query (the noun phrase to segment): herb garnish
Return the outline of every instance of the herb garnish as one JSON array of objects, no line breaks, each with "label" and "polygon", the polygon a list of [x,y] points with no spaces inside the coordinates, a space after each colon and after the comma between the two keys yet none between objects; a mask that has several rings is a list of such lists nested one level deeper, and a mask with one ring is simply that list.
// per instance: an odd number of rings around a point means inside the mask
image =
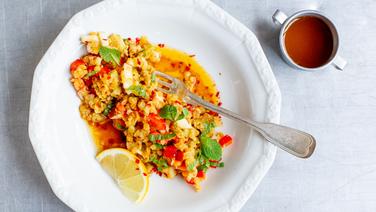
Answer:
[{"label": "herb garnish", "polygon": [[189,113],[188,109],[184,108],[183,109],[181,114],[177,117],[178,112],[176,107],[172,105],[166,105],[162,108],[161,109],[159,113],[159,116],[165,119],[167,119],[173,121],[177,121],[185,118]]},{"label": "herb garnish", "polygon": [[136,95],[137,96],[139,96],[145,98],[146,96],[146,90],[140,85],[133,85],[128,88],[126,89],[128,90],[132,93]]},{"label": "herb garnish", "polygon": [[114,65],[118,65],[120,64],[121,52],[115,49],[102,46],[101,46],[99,50],[99,52],[100,56],[105,60],[103,61],[110,62]]},{"label": "herb garnish", "polygon": [[168,140],[176,136],[176,134],[174,133],[170,133],[172,134],[151,134],[148,136],[150,141],[164,140]]},{"label": "herb garnish", "polygon": [[150,161],[154,163],[156,166],[157,164],[158,171],[162,171],[163,169],[168,167],[167,161],[164,159],[158,159],[155,157],[153,155],[150,159]]},{"label": "herb garnish", "polygon": [[107,116],[110,112],[114,106],[114,102],[112,100],[106,107],[103,112],[102,114],[105,116]]}]

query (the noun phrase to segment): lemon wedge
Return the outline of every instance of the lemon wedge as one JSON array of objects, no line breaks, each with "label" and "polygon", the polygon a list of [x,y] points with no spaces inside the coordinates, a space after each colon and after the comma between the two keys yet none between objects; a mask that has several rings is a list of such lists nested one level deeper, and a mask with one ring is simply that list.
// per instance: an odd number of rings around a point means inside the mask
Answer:
[{"label": "lemon wedge", "polygon": [[149,179],[146,168],[142,162],[133,154],[125,149],[119,148],[113,148],[102,151],[98,154],[96,158],[101,165],[104,170],[112,177],[119,187],[124,195],[129,198],[129,200],[136,203],[142,201],[148,192],[149,186]]}]

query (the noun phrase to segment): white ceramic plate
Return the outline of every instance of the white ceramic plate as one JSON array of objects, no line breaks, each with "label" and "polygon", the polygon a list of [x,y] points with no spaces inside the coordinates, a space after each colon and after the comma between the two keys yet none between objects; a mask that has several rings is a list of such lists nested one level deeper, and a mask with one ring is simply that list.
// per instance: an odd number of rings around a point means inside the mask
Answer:
[{"label": "white ceramic plate", "polygon": [[235,143],[224,152],[225,168],[209,171],[207,179],[202,185],[202,191],[197,193],[180,178],[169,180],[152,175],[150,185],[150,191],[143,204],[135,205],[127,200],[95,160],[95,149],[87,128],[78,111],[79,100],[69,81],[69,63],[83,54],[84,50],[79,41],[79,36],[92,31],[99,31],[119,33],[125,37],[134,37],[146,34],[152,42],[161,43],[196,55],[197,59],[215,80],[220,91],[224,107],[261,121],[279,122],[280,94],[276,81],[259,43],[253,33],[217,6],[206,0],[113,0],[99,3],[75,15],[58,36],[46,53],[35,70],[30,108],[29,135],[39,161],[54,192],[61,200],[76,211],[201,211],[238,211],[255,190],[260,181],[272,164],[275,156],[275,148],[250,129],[228,120],[224,119],[224,131],[234,136]]}]

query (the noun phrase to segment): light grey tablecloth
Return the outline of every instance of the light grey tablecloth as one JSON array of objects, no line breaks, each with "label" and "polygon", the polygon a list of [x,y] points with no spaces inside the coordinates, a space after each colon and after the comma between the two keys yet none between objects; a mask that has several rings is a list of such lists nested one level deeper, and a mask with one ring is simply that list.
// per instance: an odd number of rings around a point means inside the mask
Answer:
[{"label": "light grey tablecloth", "polygon": [[[318,143],[315,154],[308,160],[299,160],[279,150],[273,166],[254,194],[241,211],[273,212],[280,211],[290,212],[313,211],[329,212],[338,211],[344,212],[363,211],[372,212],[376,211],[376,31],[376,0],[303,1],[299,0],[216,0],[215,2],[250,28],[258,37],[275,74],[282,93],[281,123],[309,131],[316,136]],[[40,58],[71,16],[77,12],[97,2],[97,0],[41,0],[37,1],[25,0],[0,0],[0,211],[69,211],[71,210],[55,197],[46,180],[30,144],[27,130],[28,120],[28,111],[33,72]],[[277,7],[288,13],[305,8],[316,8],[328,14],[337,23],[341,37],[341,55],[350,62],[343,73],[332,68],[324,71],[310,73],[293,70],[283,63],[276,52],[277,46],[277,28],[271,22],[271,15]]]}]

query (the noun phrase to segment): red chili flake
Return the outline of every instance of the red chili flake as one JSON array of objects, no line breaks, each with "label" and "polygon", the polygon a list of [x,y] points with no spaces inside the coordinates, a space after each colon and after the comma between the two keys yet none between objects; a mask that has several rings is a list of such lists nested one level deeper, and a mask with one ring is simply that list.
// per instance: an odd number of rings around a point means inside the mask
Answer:
[{"label": "red chili flake", "polygon": [[159,45],[158,43],[158,47],[163,48],[164,48],[165,44],[160,43]]},{"label": "red chili flake", "polygon": [[191,54],[191,55],[188,56],[190,57],[195,57],[196,55],[195,54]]},{"label": "red chili flake", "polygon": [[142,174],[145,176],[147,176],[147,174],[145,173]]},{"label": "red chili flake", "polygon": [[212,168],[218,168],[215,166],[209,166]]},{"label": "red chili flake", "polygon": [[188,67],[187,65],[185,68],[185,71],[189,71],[190,69],[189,65]]},{"label": "red chili flake", "polygon": [[136,40],[136,44],[139,44],[140,40],[141,39],[137,37]]},{"label": "red chili flake", "polygon": [[188,64],[189,67],[191,67],[191,64]]},{"label": "red chili flake", "polygon": [[127,40],[131,41],[132,40],[129,36],[127,39]]},{"label": "red chili flake", "polygon": [[188,184],[192,184],[193,185],[194,184],[194,180],[192,178],[190,181],[186,180],[186,181]]},{"label": "red chili flake", "polygon": [[219,97],[220,94],[219,91],[216,93],[216,97]]},{"label": "red chili flake", "polygon": [[141,63],[139,59],[137,57],[137,64],[140,65]]},{"label": "red chili flake", "polygon": [[139,164],[140,160],[138,159],[135,160],[136,164]]},{"label": "red chili flake", "polygon": [[222,104],[222,102],[220,102],[219,101],[218,106],[221,106]]},{"label": "red chili flake", "polygon": [[175,63],[171,63],[171,65],[170,63],[171,67],[175,68]]},{"label": "red chili flake", "polygon": [[139,168],[136,168],[137,171],[139,171]]}]

